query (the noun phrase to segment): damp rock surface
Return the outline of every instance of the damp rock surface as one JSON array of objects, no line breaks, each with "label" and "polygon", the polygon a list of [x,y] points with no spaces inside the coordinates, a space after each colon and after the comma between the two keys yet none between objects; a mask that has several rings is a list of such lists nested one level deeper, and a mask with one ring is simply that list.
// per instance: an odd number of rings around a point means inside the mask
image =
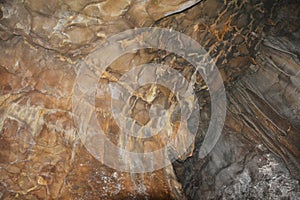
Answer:
[{"label": "damp rock surface", "polygon": [[[0,2],[0,199],[170,199],[300,199],[300,96],[299,92],[300,82],[300,5],[298,0],[271,1],[239,0],[186,0],[166,1],[113,0],[81,1],[57,0],[45,2],[38,0],[11,1],[5,0]],[[76,123],[73,103],[74,89],[81,64],[111,36],[129,29],[151,26],[172,29],[188,35],[204,47],[216,64],[223,78],[227,97],[227,115],[221,137],[212,151],[203,160],[198,157],[211,115],[210,97],[204,79],[198,74],[193,89],[198,99],[200,123],[187,128],[198,129],[195,141],[177,161],[165,168],[142,174],[118,171],[107,166],[91,155],[78,133],[80,129]],[[152,123],[167,127],[167,131],[149,138],[144,141],[123,135],[112,111],[111,84],[118,83],[122,76],[135,66],[150,63],[160,63],[180,72],[185,79],[191,81],[195,70],[184,58],[167,51],[155,49],[143,49],[122,56],[112,62],[101,75],[95,88],[94,110],[107,138],[115,145],[134,152],[144,153],[161,148],[167,144],[180,125],[180,117],[176,95],[161,85],[151,84],[138,88],[127,102],[119,101],[114,102],[116,114],[124,112],[124,103],[129,109],[129,116],[140,127]],[[167,115],[171,120],[157,122],[149,118]],[[177,144],[184,144],[187,139],[182,135]],[[114,162],[118,157],[109,157],[110,162]],[[102,155],[106,155],[109,149],[103,149]],[[85,112],[79,103],[76,107]],[[183,86],[173,85],[178,90]],[[146,74],[150,78],[157,74]],[[90,81],[86,78],[80,81]]]}]

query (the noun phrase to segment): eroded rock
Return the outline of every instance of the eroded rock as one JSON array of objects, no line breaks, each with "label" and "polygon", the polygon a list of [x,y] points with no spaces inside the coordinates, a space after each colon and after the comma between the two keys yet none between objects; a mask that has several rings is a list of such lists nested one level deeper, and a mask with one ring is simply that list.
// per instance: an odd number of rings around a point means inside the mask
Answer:
[{"label": "eroded rock", "polygon": [[[197,1],[178,0],[174,1],[133,1],[127,0],[115,1],[109,0],[91,1],[52,1],[46,3],[36,0],[0,2],[0,150],[0,198],[7,199],[182,199],[251,199],[299,198],[300,151],[299,128],[299,37],[299,2],[295,0],[279,1],[221,1],[217,0]],[[111,36],[130,28],[154,26],[173,29],[184,33],[199,42],[209,53],[216,63],[223,77],[226,88],[228,101],[228,112],[222,136],[213,151],[204,159],[199,159],[198,155],[210,116],[210,97],[203,79],[198,75],[194,89],[199,101],[201,120],[195,143],[184,156],[172,165],[151,173],[140,174],[121,172],[105,166],[87,151],[78,136],[78,128],[74,122],[72,107],[73,88],[81,62]],[[115,83],[127,72],[135,66],[152,62],[165,64],[178,71],[189,81],[194,73],[193,67],[181,57],[162,50],[146,49],[121,56],[108,67],[99,80],[95,101],[97,118],[107,136],[113,143],[131,151],[142,152],[152,151],[166,145],[169,137],[167,133],[160,137],[156,136],[143,142],[139,140],[123,136],[111,112],[111,101],[109,84]],[[130,117],[137,121],[139,125],[148,125],[150,117],[168,114],[165,110],[175,107],[177,101],[172,92],[161,86],[157,87],[148,85],[138,89],[129,102],[132,111]],[[175,108],[172,114],[172,130],[176,131],[179,126],[180,113]],[[178,142],[184,143],[185,139],[183,135]],[[115,156],[106,159],[114,161]]]}]

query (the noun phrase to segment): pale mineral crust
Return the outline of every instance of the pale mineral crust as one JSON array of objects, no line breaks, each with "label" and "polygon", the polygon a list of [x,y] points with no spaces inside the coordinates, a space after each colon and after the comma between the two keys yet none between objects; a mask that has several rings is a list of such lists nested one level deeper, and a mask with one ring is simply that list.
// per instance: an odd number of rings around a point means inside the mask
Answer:
[{"label": "pale mineral crust", "polygon": [[[0,199],[150,199],[300,199],[300,193],[300,72],[300,2],[296,0],[273,1],[269,0],[202,0],[103,0],[87,1],[53,0],[49,1],[33,0],[1,0],[0,5]],[[195,143],[186,155],[168,167],[149,173],[139,174],[123,172],[107,167],[89,153],[78,136],[78,128],[75,123],[72,107],[73,90],[80,63],[111,36],[129,29],[151,26],[171,29],[184,33],[198,42],[208,51],[222,75],[226,89],[227,101],[227,114],[222,135],[212,152],[202,160],[198,157],[211,114],[210,98],[204,80],[200,76],[194,88],[199,102],[201,119]],[[177,70],[189,79],[193,72],[193,67],[183,58],[166,51],[154,49],[144,49],[124,55],[112,63],[99,79],[98,92],[95,103],[98,120],[110,140],[117,145],[126,143],[127,147],[137,151],[153,150],[165,145],[166,141],[141,143],[123,138],[110,110],[111,97],[107,89],[109,83],[115,82],[133,66],[152,62],[166,64]],[[145,86],[136,92],[142,96],[152,94],[153,90],[161,91],[150,101],[134,96],[131,117],[141,125],[149,123],[149,112],[151,104],[158,103],[166,109],[170,108],[174,102],[171,92],[162,87],[156,88]]]}]

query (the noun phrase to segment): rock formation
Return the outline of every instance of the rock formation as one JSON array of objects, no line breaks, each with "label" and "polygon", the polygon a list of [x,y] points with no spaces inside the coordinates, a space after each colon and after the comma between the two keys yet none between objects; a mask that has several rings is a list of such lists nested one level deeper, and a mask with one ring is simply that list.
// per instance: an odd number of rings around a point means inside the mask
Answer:
[{"label": "rock formation", "polygon": [[[60,0],[43,1],[39,0],[1,0],[0,6],[0,199],[158,199],[300,199],[300,4],[299,0],[201,0],[144,0],[82,0],[78,1]],[[198,100],[200,123],[194,125],[198,130],[194,142],[183,156],[178,158],[173,164],[152,172],[141,173],[121,172],[105,165],[88,152],[79,136],[79,127],[75,120],[73,100],[75,83],[82,63],[110,37],[123,31],[143,27],[157,27],[175,30],[192,38],[203,46],[215,63],[223,78],[227,96],[226,119],[221,136],[212,151],[203,158],[199,158],[199,150],[203,142],[211,116],[211,107],[210,96],[203,78],[198,73],[196,82],[193,88]],[[161,63],[178,71],[190,81],[195,71],[187,60],[171,52],[155,49],[142,49],[121,56],[111,64],[99,78],[94,109],[98,121],[108,138],[117,146],[141,153],[163,147],[168,141],[168,136],[161,140],[156,138],[144,141],[123,136],[111,110],[112,100],[108,84],[116,82],[134,66],[150,63]],[[130,116],[141,126],[147,125],[151,117],[149,113],[171,108],[177,102],[173,93],[162,86],[156,85],[145,85],[137,90],[130,100]],[[172,114],[174,130],[178,125],[178,120]],[[103,156],[110,149],[104,149]],[[114,161],[116,157],[105,158]],[[152,109],[154,104],[160,106]],[[181,142],[186,141],[183,136]]]}]

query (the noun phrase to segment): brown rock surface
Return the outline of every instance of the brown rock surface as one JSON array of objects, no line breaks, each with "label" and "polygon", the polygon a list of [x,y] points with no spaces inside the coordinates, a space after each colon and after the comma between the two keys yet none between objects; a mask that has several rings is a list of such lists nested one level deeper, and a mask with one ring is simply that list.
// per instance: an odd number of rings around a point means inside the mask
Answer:
[{"label": "brown rock surface", "polygon": [[[230,1],[214,0],[198,1],[194,0],[158,1],[122,0],[72,1],[66,0],[42,1],[38,0],[12,1],[0,1],[0,180],[0,199],[217,199],[296,199],[300,197],[300,117],[300,76],[300,51],[299,0],[276,1],[236,0]],[[72,108],[73,87],[79,68],[79,63],[83,60],[110,36],[131,28],[155,26],[177,30],[193,38],[205,48],[216,63],[223,77],[227,94],[227,115],[222,135],[213,151],[205,159],[199,159],[198,155],[210,117],[210,99],[204,81],[199,76],[194,89],[199,100],[201,120],[193,149],[172,165],[154,172],[141,174],[121,172],[108,167],[95,158],[86,150],[78,136],[78,128],[75,124]],[[134,66],[152,62],[166,64],[179,71],[189,80],[193,72],[191,65],[183,58],[162,50],[144,49],[123,56],[113,62],[106,70],[99,81],[95,103],[98,120],[105,131],[106,136],[114,143],[132,151],[143,152],[151,151],[165,145],[168,141],[167,133],[162,139],[156,137],[143,141],[124,138],[110,110],[111,99],[108,85],[115,82]],[[151,106],[159,104],[159,109],[168,109],[177,103],[173,93],[163,87],[155,88],[149,85],[140,88],[130,102],[131,108],[131,117],[141,125],[148,124],[151,113]],[[178,123],[175,115],[173,121],[175,133]]]}]

